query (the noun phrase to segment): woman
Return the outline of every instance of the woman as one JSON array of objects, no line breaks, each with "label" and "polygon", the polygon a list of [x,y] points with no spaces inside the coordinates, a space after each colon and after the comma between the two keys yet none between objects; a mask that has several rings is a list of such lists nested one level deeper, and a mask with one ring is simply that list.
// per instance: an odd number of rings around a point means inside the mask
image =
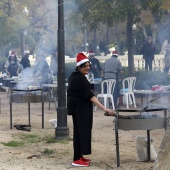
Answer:
[{"label": "woman", "polygon": [[9,57],[4,66],[5,70],[6,70],[7,74],[9,77],[18,76],[20,69],[20,64],[18,60],[17,59],[16,55],[14,51],[12,51]]},{"label": "woman", "polygon": [[91,160],[83,157],[83,155],[86,155],[91,154],[91,136],[92,132],[93,114],[93,103],[96,105],[105,112],[106,112],[111,115],[115,115],[115,113],[110,109],[105,108],[97,99],[93,93],[92,89],[91,91],[91,86],[85,75],[89,73],[90,68],[90,64],[89,60],[85,55],[84,53],[79,53],[77,56],[77,66],[75,72],[72,73],[69,79],[69,83],[67,93],[67,103],[68,115],[72,115],[73,121],[73,140],[74,156],[72,165],[75,166],[90,166],[90,164]]},{"label": "woman", "polygon": [[35,75],[35,77],[39,78],[37,77],[42,77],[42,81],[41,79],[40,83],[41,87],[43,84],[50,84],[52,81],[52,75],[51,70],[46,60],[45,61],[45,56],[44,58],[43,54],[37,54],[35,63],[34,67]]},{"label": "woman", "polygon": [[53,76],[57,76],[58,66],[58,60],[57,62],[58,58],[57,60],[58,56],[57,50],[56,48],[52,54],[50,64],[50,68],[52,72]]}]

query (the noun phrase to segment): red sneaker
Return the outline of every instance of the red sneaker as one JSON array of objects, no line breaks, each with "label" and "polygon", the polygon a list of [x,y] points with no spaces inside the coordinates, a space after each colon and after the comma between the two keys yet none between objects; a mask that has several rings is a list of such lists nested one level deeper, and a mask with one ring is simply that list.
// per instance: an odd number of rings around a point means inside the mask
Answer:
[{"label": "red sneaker", "polygon": [[90,164],[86,162],[82,161],[81,157],[80,159],[73,162],[72,165],[73,166],[82,167],[86,167],[90,166]]},{"label": "red sneaker", "polygon": [[88,163],[92,162],[91,161],[91,159],[85,158],[82,156],[80,159],[85,162]]}]

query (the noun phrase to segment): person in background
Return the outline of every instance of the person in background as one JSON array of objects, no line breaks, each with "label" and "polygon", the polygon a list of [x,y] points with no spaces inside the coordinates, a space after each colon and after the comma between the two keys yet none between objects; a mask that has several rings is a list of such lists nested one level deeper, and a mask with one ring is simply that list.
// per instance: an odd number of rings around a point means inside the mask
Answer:
[{"label": "person in background", "polygon": [[43,84],[50,84],[52,81],[52,73],[50,68],[46,60],[45,61],[45,56],[44,58],[43,54],[37,54],[35,63],[34,68],[35,77],[42,77],[42,79],[40,83],[41,87]]},{"label": "person in background", "polygon": [[74,72],[70,75],[68,83],[67,98],[67,109],[68,115],[72,115],[73,125],[73,141],[74,155],[73,159],[72,166],[82,166],[86,167],[90,166],[91,159],[85,158],[82,156],[91,154],[91,139],[92,135],[93,113],[93,103],[96,105],[105,112],[109,113],[109,115],[115,115],[114,111],[110,109],[105,108],[97,99],[93,93],[90,84],[85,75],[89,73],[90,69],[90,62],[86,55],[83,53],[79,53],[76,58],[77,62],[77,66]]},{"label": "person in background", "polygon": [[30,53],[29,51],[24,51],[24,55],[21,60],[20,63],[22,65],[23,69],[24,69],[31,66],[30,63],[29,57]]},{"label": "person in background", "polygon": [[143,56],[143,58],[145,61],[145,70],[149,71],[148,70],[148,67],[151,72],[152,70],[152,61],[154,60],[155,46],[152,41],[152,39],[149,35],[147,38],[147,40],[143,45],[141,49],[141,52]]},{"label": "person in background", "polygon": [[4,67],[6,72],[9,77],[18,76],[18,75],[20,71],[20,64],[18,60],[17,59],[15,51],[12,51],[8,58],[8,59],[5,64]]},{"label": "person in background", "polygon": [[164,70],[165,73],[168,73],[170,68],[170,40],[168,40],[168,44],[166,45],[165,50],[166,51],[164,61],[165,65]]},{"label": "person in background", "polygon": [[58,54],[57,49],[55,49],[52,54],[50,63],[50,67],[53,74],[53,76],[57,76],[58,68],[58,63],[57,58],[58,60]]},{"label": "person in background", "polygon": [[92,72],[94,76],[94,78],[102,77],[103,75],[99,60],[94,57],[95,53],[91,50],[89,52],[89,60],[91,63],[90,73],[91,72]]},{"label": "person in background", "polygon": [[121,62],[117,59],[118,57],[118,53],[117,51],[113,51],[112,54],[111,58],[107,59],[104,64],[104,80],[109,79],[116,79],[116,83],[113,95],[114,102],[115,108],[118,108],[118,99],[120,95],[119,80],[119,75],[123,74],[123,70]]},{"label": "person in background", "polygon": [[[51,54],[50,68],[52,72],[53,79],[53,83],[57,83],[57,79],[58,65],[58,52],[56,47],[53,51],[52,56]],[[52,91],[53,95],[57,96],[57,90],[58,92],[57,87],[53,88],[52,89],[53,93]]]}]

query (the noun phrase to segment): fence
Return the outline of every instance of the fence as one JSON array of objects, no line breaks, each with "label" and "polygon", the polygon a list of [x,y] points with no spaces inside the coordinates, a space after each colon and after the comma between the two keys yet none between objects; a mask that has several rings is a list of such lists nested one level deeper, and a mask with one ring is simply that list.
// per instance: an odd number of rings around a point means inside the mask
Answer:
[{"label": "fence", "polygon": [[[164,67],[164,55],[155,55],[155,57],[153,61],[153,70],[162,70]],[[143,69],[145,66],[145,59],[144,61],[142,55],[134,55],[134,66],[136,70],[141,69]],[[127,67],[128,67],[128,56],[126,55],[122,55],[118,57],[118,58],[122,64],[122,66]],[[95,58],[96,58],[102,63],[104,63],[106,59],[110,58],[110,56],[95,56]],[[65,58],[65,63],[76,62],[76,59],[74,58],[67,58],[66,60]]]},{"label": "fence", "polygon": [[[164,67],[164,55],[155,55],[155,57],[152,64],[153,64],[153,70],[162,70]],[[145,66],[145,60],[142,59],[142,55],[134,55],[134,66],[136,70],[141,69],[143,69]],[[126,55],[122,55],[118,57],[118,58],[122,64],[122,66],[127,67],[128,67],[128,56]],[[102,63],[104,63],[106,59],[110,58],[110,55],[106,55],[108,56],[95,56],[95,58],[96,58]],[[69,63],[71,62],[75,63],[76,62],[76,58],[65,58],[65,63]],[[34,64],[35,58],[34,59],[31,55],[29,58],[32,65]],[[46,57],[46,59],[48,63],[49,65],[50,63],[51,57]]]}]

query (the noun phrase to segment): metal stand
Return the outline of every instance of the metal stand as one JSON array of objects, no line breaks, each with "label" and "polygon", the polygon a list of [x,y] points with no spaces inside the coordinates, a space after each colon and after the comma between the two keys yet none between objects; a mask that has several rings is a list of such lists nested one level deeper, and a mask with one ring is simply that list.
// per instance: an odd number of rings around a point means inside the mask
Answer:
[{"label": "metal stand", "polygon": [[38,101],[34,100],[31,102],[31,99],[27,98],[24,100],[24,96],[20,97],[19,95],[18,99],[14,98],[17,96],[13,96],[13,95],[12,91],[14,90],[11,90],[10,99],[10,129],[12,129],[12,103],[28,103],[28,122],[29,126],[31,125],[31,121],[30,116],[31,115],[30,112],[30,103],[33,103],[42,102],[42,128],[44,128],[44,99],[43,90],[41,94],[41,99],[36,100]]},{"label": "metal stand", "polygon": [[[12,102],[10,102],[10,129],[12,129]],[[42,128],[44,128],[44,104],[42,101]],[[30,118],[30,103],[28,103],[28,123],[29,127],[31,124],[30,121],[31,123]]]},{"label": "metal stand", "polygon": [[[117,167],[121,166],[120,165],[119,145],[119,138],[118,131],[119,129],[126,130],[147,130],[147,149],[148,161],[152,160],[151,159],[150,150],[150,130],[156,129],[160,129],[165,128],[166,131],[167,125],[167,108],[160,108],[158,109],[149,109],[144,111],[138,110],[117,110],[118,112],[118,117],[114,119],[115,127],[115,133],[116,147],[116,151]],[[138,113],[145,112],[152,112],[154,111],[163,111],[164,113],[164,118],[152,119],[125,119],[119,118],[119,112],[140,112]]]},{"label": "metal stand", "polygon": [[55,84],[44,84],[42,85],[43,87],[43,91],[45,87],[46,88],[49,88],[49,92],[47,92],[46,101],[50,102],[49,103],[48,107],[50,111],[50,103],[53,102],[54,102],[56,108],[56,96],[53,94],[54,88],[57,88],[57,85]]}]

